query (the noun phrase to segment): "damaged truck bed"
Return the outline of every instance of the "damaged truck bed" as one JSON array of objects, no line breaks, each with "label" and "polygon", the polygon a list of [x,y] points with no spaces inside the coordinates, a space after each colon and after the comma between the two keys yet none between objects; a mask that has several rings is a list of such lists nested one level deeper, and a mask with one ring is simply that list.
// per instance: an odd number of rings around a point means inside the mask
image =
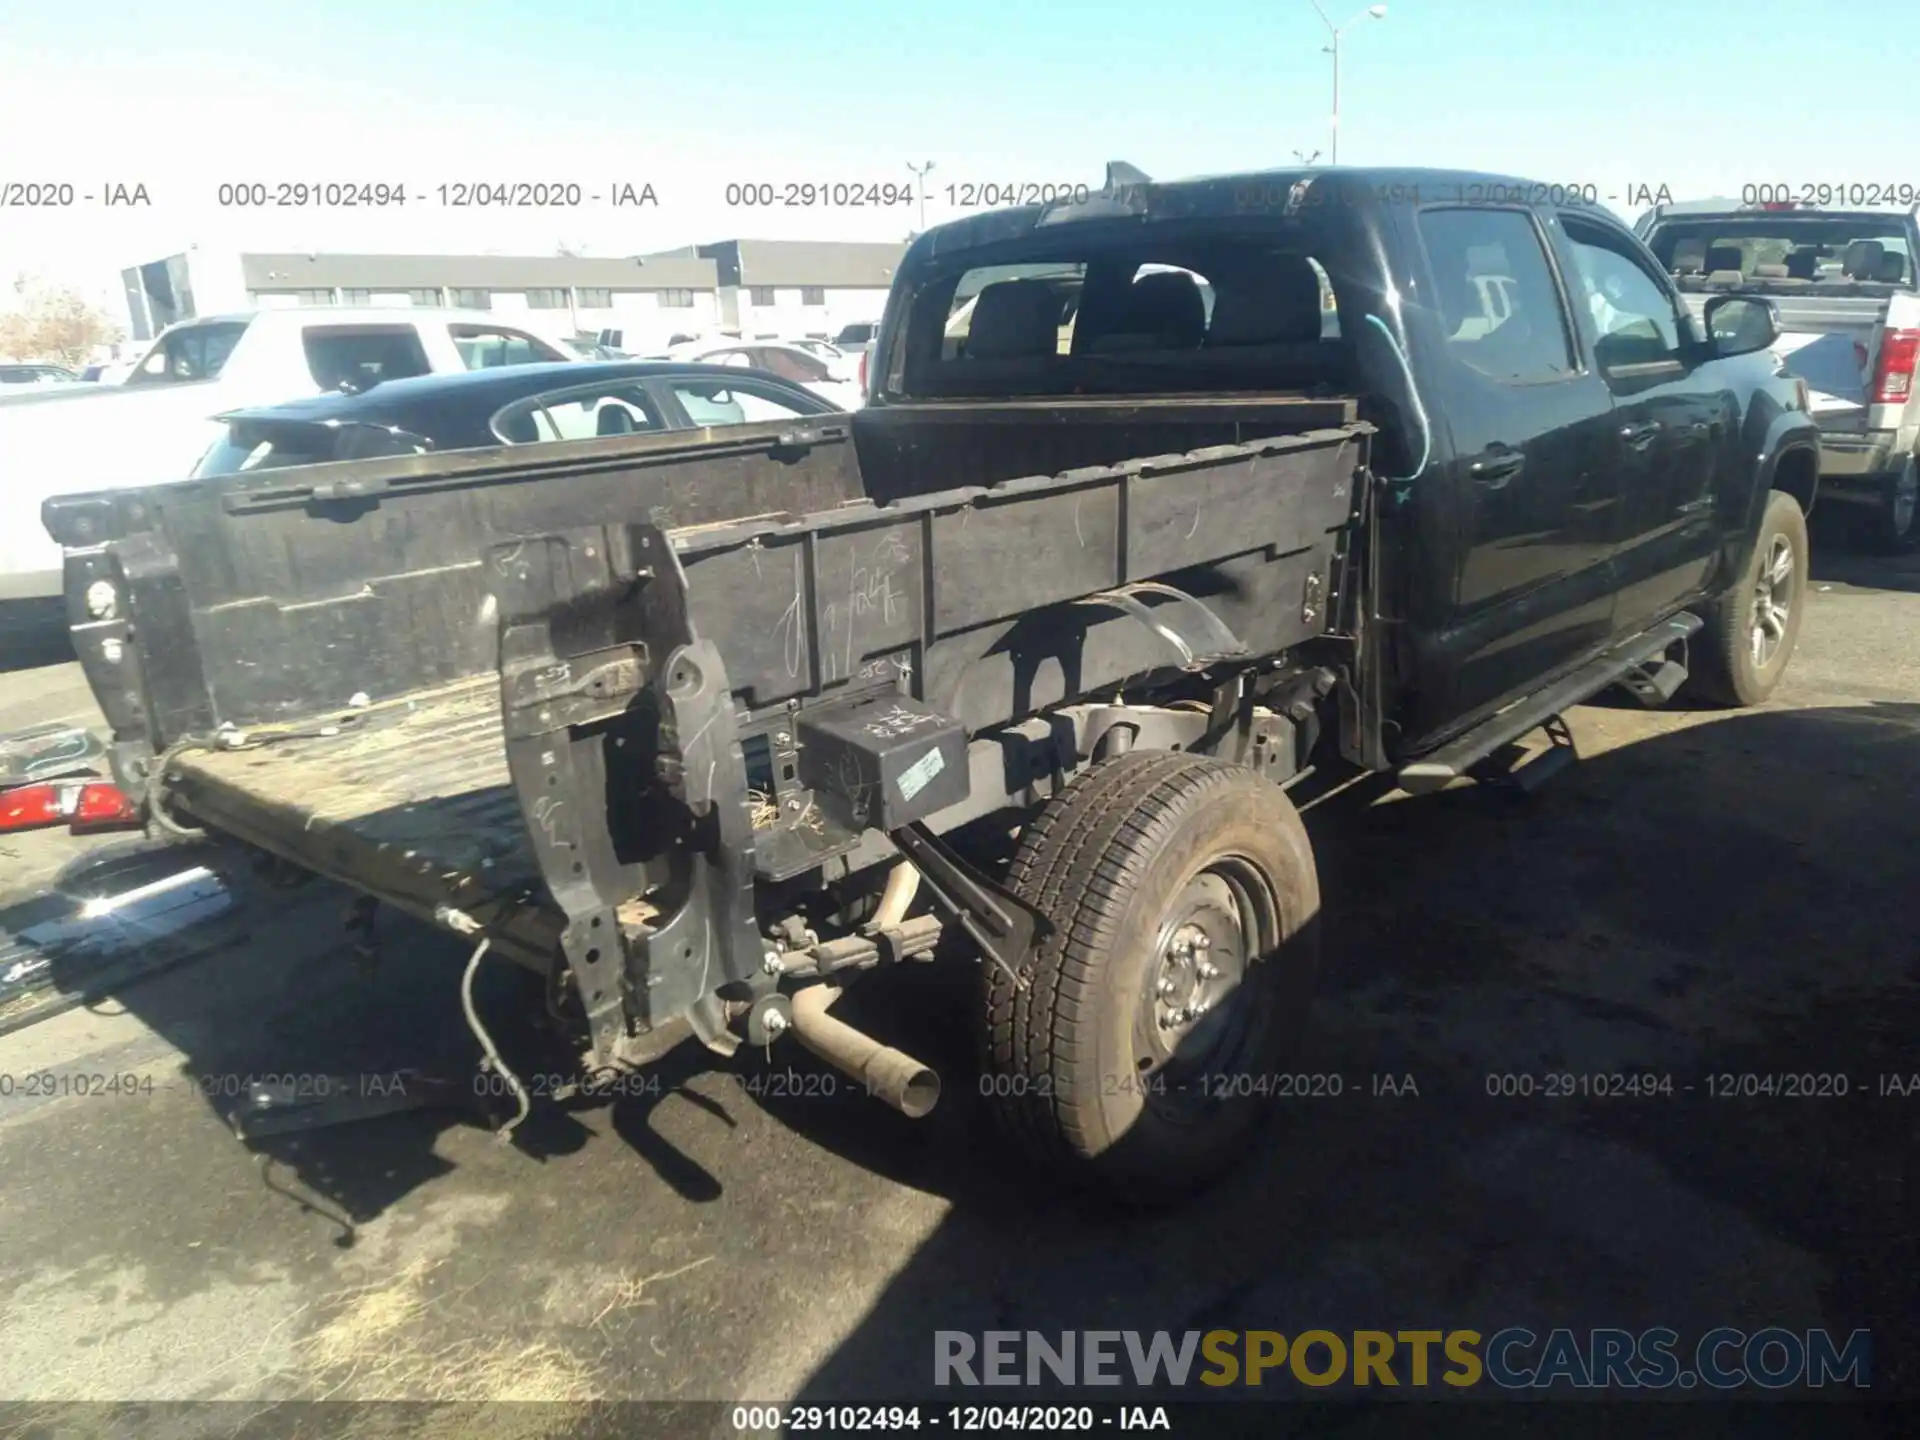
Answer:
[{"label": "damaged truck bed", "polygon": [[[545,969],[561,944],[576,975],[604,970],[596,1058],[613,1061],[626,1018],[642,1031],[683,1016],[718,1032],[718,987],[766,973],[748,885],[876,859],[874,815],[941,832],[1013,805],[1032,785],[1011,756],[1051,777],[1045,740],[1005,727],[1139,674],[1275,653],[1328,632],[1341,528],[1351,519],[1367,433],[1346,402],[1284,397],[1069,402],[893,412],[868,451],[885,459],[869,481],[847,424],[743,427],[719,441],[554,447],[577,460],[485,452],[441,459],[425,480],[416,461],[383,461],[119,492],[60,518],[117,533],[80,564],[127,596],[124,613],[76,632],[90,670],[101,671],[134,631],[178,634],[114,721],[124,761],[134,773],[164,754],[168,803],[188,818],[430,919],[457,910],[524,962]],[[858,714],[944,770],[877,796],[858,741],[836,752],[825,738],[836,718]],[[1033,454],[1035,426],[1055,457],[1101,459],[1152,438],[1186,442],[1178,452],[997,479],[997,457]],[[690,812],[741,834],[702,846],[644,807],[668,769]],[[672,885],[675,867],[692,867],[688,899],[657,932],[633,903]],[[445,532],[454,513],[474,517],[458,538],[522,533],[461,563]],[[700,678],[691,697],[672,684],[671,657],[685,655]],[[714,857],[744,839],[752,873],[726,871]],[[600,522],[533,534],[543,514]],[[802,514],[768,503],[789,498],[834,503]],[[675,956],[676,921],[698,939],[693,954]]]}]

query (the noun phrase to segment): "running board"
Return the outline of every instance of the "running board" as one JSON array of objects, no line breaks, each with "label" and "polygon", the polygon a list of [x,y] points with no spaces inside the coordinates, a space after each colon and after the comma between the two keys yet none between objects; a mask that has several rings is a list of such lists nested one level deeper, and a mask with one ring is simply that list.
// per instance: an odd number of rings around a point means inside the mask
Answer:
[{"label": "running board", "polygon": [[1692,637],[1702,626],[1701,619],[1683,612],[1630,639],[1548,687],[1513,704],[1440,749],[1399,769],[1396,779],[1402,789],[1414,795],[1433,793],[1467,774],[1471,768],[1573,706],[1588,699],[1662,656],[1669,648]]}]

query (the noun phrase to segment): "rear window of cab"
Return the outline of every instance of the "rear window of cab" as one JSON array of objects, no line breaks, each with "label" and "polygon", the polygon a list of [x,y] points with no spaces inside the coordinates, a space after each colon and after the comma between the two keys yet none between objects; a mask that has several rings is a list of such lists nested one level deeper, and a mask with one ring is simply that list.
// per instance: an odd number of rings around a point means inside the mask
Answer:
[{"label": "rear window of cab", "polygon": [[1100,227],[1100,234],[1040,237],[1032,248],[1052,253],[1026,257],[997,246],[989,263],[955,264],[922,280],[913,295],[885,389],[904,398],[1296,388],[1337,381],[1345,370],[1337,283],[1326,262],[1334,250],[1326,226],[1315,217],[1284,223]]}]

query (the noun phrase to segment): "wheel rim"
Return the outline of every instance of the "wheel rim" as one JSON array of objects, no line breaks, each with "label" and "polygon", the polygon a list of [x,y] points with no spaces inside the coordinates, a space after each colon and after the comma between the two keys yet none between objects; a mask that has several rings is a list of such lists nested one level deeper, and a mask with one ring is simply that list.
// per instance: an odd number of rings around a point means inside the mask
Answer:
[{"label": "wheel rim", "polygon": [[1258,1031],[1246,983],[1254,968],[1278,944],[1279,910],[1270,885],[1253,865],[1235,856],[1213,862],[1190,879],[1162,915],[1134,1029],[1133,1060],[1136,1074],[1154,1076],[1157,1083],[1141,1088],[1146,1106],[1173,1119],[1189,1119],[1208,1103],[1208,1077],[1225,1075],[1241,1064]]},{"label": "wheel rim", "polygon": [[1917,510],[1920,510],[1920,467],[1909,461],[1894,486],[1891,514],[1893,529],[1897,536],[1904,537],[1912,528]]},{"label": "wheel rim", "polygon": [[1762,560],[1755,586],[1751,634],[1752,661],[1756,669],[1764,669],[1778,656],[1784,644],[1796,597],[1794,593],[1796,557],[1790,540],[1785,535],[1774,535]]}]

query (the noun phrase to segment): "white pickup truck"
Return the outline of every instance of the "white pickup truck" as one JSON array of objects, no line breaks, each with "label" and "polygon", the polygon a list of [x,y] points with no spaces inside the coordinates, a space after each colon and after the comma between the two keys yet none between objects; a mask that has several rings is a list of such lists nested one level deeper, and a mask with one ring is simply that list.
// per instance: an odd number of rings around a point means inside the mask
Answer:
[{"label": "white pickup truck", "polygon": [[1736,290],[1772,299],[1781,324],[1774,352],[1786,373],[1803,380],[1821,435],[1820,499],[1853,506],[1878,549],[1907,550],[1920,541],[1920,400],[1915,388],[1916,361],[1920,359],[1920,226],[1913,212],[1823,210],[1779,204],[1720,211],[1648,212],[1635,227],[1669,272],[1697,319],[1711,296]]},{"label": "white pickup truck", "polygon": [[225,428],[212,418],[224,412],[421,374],[576,358],[561,345],[482,311],[314,307],[210,316],[182,322],[163,331],[120,386],[35,386],[33,393],[0,399],[0,638],[58,617],[62,553],[40,525],[40,506],[45,497],[76,490],[139,485],[185,477]]}]

